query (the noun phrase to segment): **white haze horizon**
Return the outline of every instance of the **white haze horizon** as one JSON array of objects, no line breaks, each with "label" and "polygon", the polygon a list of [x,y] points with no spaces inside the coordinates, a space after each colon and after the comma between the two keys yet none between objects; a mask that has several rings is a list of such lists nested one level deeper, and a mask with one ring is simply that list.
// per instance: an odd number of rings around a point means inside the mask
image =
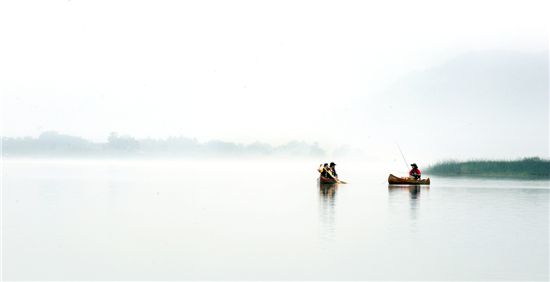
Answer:
[{"label": "white haze horizon", "polygon": [[1,135],[7,137],[37,136],[47,130],[104,143],[112,131],[139,139],[183,136],[201,141],[218,140],[246,144],[258,141],[276,146],[292,141],[317,142],[328,151],[347,145],[362,150],[366,155],[379,158],[401,158],[397,145],[401,146],[408,159],[430,161],[450,159],[510,159],[535,156],[548,158],[549,127],[548,73],[549,5],[547,1],[236,1],[210,1],[190,2],[168,1],[3,1],[0,5],[0,71]]}]

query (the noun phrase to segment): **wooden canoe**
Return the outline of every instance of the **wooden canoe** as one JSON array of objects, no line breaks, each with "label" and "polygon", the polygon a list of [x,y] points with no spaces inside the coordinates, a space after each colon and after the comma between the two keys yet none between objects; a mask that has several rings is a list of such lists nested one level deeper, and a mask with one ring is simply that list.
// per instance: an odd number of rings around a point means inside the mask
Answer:
[{"label": "wooden canoe", "polygon": [[391,184],[400,184],[419,185],[429,185],[430,183],[430,178],[422,179],[418,180],[412,179],[405,177],[399,177],[395,176],[392,174],[390,174],[388,178],[388,183]]},{"label": "wooden canoe", "polygon": [[318,179],[321,184],[332,184],[337,183],[337,181],[331,178],[327,178],[327,177],[320,176],[319,179]]}]

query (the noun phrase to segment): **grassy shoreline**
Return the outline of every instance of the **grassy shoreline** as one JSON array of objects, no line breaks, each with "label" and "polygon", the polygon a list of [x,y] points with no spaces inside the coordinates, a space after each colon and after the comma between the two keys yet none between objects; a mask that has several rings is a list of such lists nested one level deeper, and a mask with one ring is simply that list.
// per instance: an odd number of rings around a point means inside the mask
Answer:
[{"label": "grassy shoreline", "polygon": [[443,161],[431,166],[426,169],[426,173],[443,176],[470,176],[475,177],[498,178],[534,179],[550,179],[550,160],[543,159],[536,157],[526,158],[518,160],[481,160],[459,161]]}]

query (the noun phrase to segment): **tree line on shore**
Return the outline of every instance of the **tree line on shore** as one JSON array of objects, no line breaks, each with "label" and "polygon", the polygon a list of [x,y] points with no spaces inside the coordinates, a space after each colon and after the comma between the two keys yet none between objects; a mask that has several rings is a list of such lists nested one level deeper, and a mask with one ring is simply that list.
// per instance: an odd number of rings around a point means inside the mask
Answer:
[{"label": "tree line on shore", "polygon": [[550,179],[550,160],[542,159],[538,157],[531,157],[517,160],[475,160],[459,162],[460,161],[446,161],[438,163],[428,168],[426,172],[434,175],[451,176],[468,176],[491,177],[518,178],[531,178]]},{"label": "tree line on shore", "polygon": [[200,143],[197,139],[184,137],[169,137],[165,139],[155,139],[151,138],[137,139],[133,137],[112,132],[106,142],[93,142],[80,137],[62,134],[54,131],[49,131],[43,133],[36,138],[30,137],[2,137],[2,156],[7,157],[130,157],[153,157],[174,158],[197,157],[220,157],[243,156],[259,157],[264,156],[305,157],[325,156],[327,152],[316,143],[309,143],[301,141],[292,141],[280,146],[273,146],[266,143],[256,142],[248,144],[244,144],[215,140]]}]

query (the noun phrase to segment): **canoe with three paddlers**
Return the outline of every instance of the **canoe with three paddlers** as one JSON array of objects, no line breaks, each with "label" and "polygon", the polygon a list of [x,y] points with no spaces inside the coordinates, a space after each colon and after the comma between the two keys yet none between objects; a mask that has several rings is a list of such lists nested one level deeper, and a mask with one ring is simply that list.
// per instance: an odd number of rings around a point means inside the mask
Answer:
[{"label": "canoe with three paddlers", "polygon": [[408,177],[399,177],[395,176],[391,173],[388,178],[388,183],[391,184],[402,184],[421,185],[429,185],[430,183],[430,178],[416,180],[416,179]]}]

